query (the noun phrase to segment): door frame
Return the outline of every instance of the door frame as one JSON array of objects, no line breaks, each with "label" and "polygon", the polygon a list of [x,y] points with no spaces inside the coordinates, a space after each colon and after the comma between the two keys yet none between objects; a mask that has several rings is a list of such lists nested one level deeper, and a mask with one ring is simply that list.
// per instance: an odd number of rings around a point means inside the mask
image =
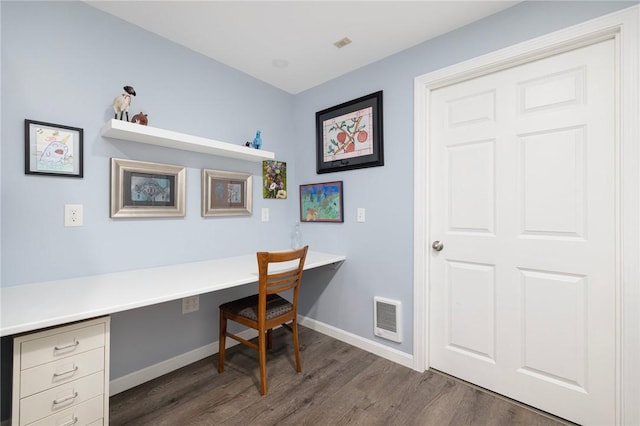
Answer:
[{"label": "door frame", "polygon": [[421,372],[429,369],[429,302],[430,286],[429,277],[430,243],[429,159],[430,143],[428,128],[430,93],[436,89],[608,39],[615,40],[616,117],[615,121],[616,143],[615,153],[616,157],[616,344],[615,352],[616,368],[616,424],[640,424],[640,409],[633,396],[640,394],[640,326],[640,261],[640,146],[640,128],[637,118],[640,114],[639,58],[640,54],[639,29],[640,6],[636,5],[589,21],[416,77],[414,83],[414,269],[413,368]]}]

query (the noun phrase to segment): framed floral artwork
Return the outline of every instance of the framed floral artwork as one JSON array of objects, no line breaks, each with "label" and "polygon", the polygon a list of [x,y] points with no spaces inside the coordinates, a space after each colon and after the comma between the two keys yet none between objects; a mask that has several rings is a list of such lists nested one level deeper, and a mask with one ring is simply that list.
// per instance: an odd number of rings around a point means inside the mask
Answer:
[{"label": "framed floral artwork", "polygon": [[276,161],[263,161],[263,199],[287,199],[287,181],[286,162]]}]

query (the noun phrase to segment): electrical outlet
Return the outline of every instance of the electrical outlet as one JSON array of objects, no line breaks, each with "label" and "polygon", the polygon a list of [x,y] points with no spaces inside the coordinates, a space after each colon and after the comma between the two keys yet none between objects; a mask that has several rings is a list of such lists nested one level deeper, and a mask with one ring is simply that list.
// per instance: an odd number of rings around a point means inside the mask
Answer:
[{"label": "electrical outlet", "polygon": [[182,314],[185,314],[197,311],[199,310],[199,297],[200,296],[196,295],[195,296],[187,297],[182,299]]},{"label": "electrical outlet", "polygon": [[365,208],[357,208],[357,213],[356,218],[357,222],[365,222]]},{"label": "electrical outlet", "polygon": [[65,204],[64,227],[76,227],[83,226],[83,205],[79,204]]}]

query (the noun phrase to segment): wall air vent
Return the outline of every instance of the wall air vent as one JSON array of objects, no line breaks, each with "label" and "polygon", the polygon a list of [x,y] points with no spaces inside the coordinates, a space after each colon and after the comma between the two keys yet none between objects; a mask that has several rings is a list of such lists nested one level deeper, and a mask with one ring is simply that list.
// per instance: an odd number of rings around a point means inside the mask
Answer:
[{"label": "wall air vent", "polygon": [[401,323],[401,302],[379,297],[374,297],[374,335],[393,341],[398,342],[402,342]]}]

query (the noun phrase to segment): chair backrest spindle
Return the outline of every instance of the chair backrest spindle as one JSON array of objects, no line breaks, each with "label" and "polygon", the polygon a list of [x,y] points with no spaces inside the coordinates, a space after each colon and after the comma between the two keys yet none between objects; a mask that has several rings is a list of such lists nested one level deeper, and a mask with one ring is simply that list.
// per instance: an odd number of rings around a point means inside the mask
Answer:
[{"label": "chair backrest spindle", "polygon": [[[260,293],[268,294],[279,293],[292,289],[296,290],[300,283],[302,273],[308,247],[308,245],[298,250],[283,252],[258,252],[257,255],[259,270],[259,285]],[[294,267],[284,270],[278,270],[269,272],[269,265],[293,261],[297,261]]]}]

